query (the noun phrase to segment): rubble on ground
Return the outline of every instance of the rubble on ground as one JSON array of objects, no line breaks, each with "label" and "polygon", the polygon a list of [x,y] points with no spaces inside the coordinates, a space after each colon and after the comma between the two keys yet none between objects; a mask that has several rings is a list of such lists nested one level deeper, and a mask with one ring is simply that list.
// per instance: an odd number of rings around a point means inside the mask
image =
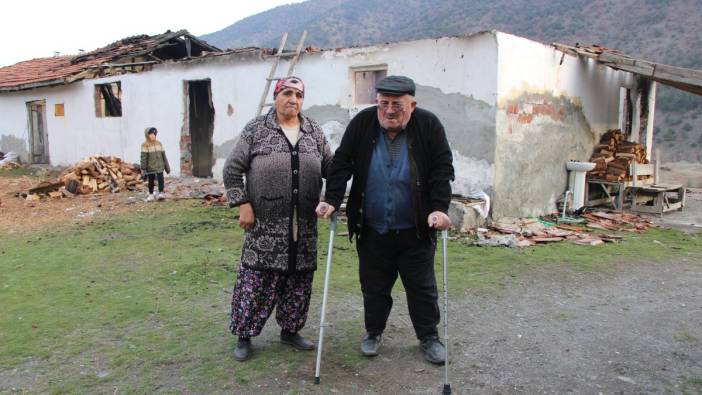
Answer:
[{"label": "rubble on ground", "polygon": [[448,212],[448,214],[453,224],[455,229],[461,232],[467,232],[471,229],[485,226],[490,208],[489,196],[480,190],[482,196],[478,197],[467,197],[456,195],[452,196]]},{"label": "rubble on ground", "polygon": [[13,152],[4,153],[0,151],[0,169],[14,169],[22,167],[19,158],[17,154]]},{"label": "rubble on ground", "polygon": [[166,180],[166,187],[169,191],[173,199],[204,199],[203,204],[207,206],[214,205],[226,205],[228,201],[224,192],[224,188],[222,183],[210,178],[181,177]]},{"label": "rubble on ground", "polygon": [[504,218],[494,221],[489,227],[478,228],[476,232],[477,240],[474,244],[480,246],[494,246],[527,247],[535,245],[567,241],[580,245],[594,246],[606,243],[615,243],[621,240],[622,236],[615,233],[624,232],[631,232],[642,233],[652,226],[650,219],[633,214],[617,212],[595,211],[582,214],[582,219],[564,218],[553,215],[540,218],[528,218],[524,219],[512,218]]}]

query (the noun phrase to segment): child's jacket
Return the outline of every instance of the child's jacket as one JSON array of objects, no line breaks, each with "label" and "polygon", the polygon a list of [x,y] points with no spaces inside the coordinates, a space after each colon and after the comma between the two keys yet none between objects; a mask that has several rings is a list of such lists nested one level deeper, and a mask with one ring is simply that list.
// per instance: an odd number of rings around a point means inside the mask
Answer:
[{"label": "child's jacket", "polygon": [[146,140],[141,147],[141,163],[140,163],[142,170],[146,173],[156,173],[165,171],[170,174],[170,168],[165,151],[161,143],[157,140],[153,142],[149,141],[148,136],[148,130],[151,128],[146,128],[145,133]]}]

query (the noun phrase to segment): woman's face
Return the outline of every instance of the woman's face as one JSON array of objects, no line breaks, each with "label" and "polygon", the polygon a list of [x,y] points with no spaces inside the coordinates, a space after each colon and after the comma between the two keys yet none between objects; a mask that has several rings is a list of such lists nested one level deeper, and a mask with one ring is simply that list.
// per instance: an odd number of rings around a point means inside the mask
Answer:
[{"label": "woman's face", "polygon": [[286,88],[278,93],[275,99],[275,107],[278,115],[288,119],[298,116],[304,101],[304,96],[299,90],[292,88]]},{"label": "woman's face", "polygon": [[149,141],[156,141],[156,134],[152,133],[149,133],[148,136]]}]

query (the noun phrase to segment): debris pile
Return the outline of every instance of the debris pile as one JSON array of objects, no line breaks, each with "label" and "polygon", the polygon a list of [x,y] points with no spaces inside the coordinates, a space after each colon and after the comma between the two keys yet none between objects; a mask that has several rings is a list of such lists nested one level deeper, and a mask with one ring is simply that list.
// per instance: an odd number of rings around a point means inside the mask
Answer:
[{"label": "debris pile", "polygon": [[596,211],[583,214],[583,223],[562,223],[557,216],[548,216],[538,219],[529,218],[525,219],[505,218],[496,221],[488,228],[478,228],[476,245],[483,246],[493,246],[526,247],[535,245],[568,241],[580,245],[592,246],[607,243],[616,243],[623,237],[609,232],[634,232],[641,233],[652,226],[650,220],[633,214]]},{"label": "debris pile", "polygon": [[[588,172],[588,176],[592,179],[597,179],[611,182],[630,181],[629,168],[634,161],[640,164],[647,164],[646,154],[646,150],[643,145],[632,142],[626,140],[625,134],[618,129],[607,131],[601,138],[599,144],[595,146],[593,154],[589,160],[597,165],[592,171]],[[639,179],[649,178],[651,176],[639,176]]]},{"label": "debris pile", "polygon": [[28,201],[37,201],[43,197],[58,198],[73,196],[79,194],[85,194],[109,192],[115,193],[124,190],[132,191],[138,189],[142,183],[139,166],[127,163],[115,156],[91,156],[63,171],[56,180],[43,181],[35,187],[30,189],[25,193],[17,194]]},{"label": "debris pile", "polygon": [[203,199],[206,206],[215,205],[226,205],[228,201],[224,192],[224,188],[222,183],[210,178],[205,179],[193,177],[181,177],[167,180],[166,186],[174,199]]},{"label": "debris pile", "polygon": [[6,153],[0,152],[0,169],[15,169],[21,167],[18,156],[15,152],[10,152]]}]

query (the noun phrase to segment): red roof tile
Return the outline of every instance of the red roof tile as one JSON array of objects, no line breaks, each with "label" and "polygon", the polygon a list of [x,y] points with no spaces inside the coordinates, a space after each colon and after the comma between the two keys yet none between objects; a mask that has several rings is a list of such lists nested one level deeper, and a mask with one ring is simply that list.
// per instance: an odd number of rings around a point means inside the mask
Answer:
[{"label": "red roof tile", "polygon": [[59,56],[47,58],[39,58],[21,62],[10,66],[0,68],[0,92],[5,91],[28,89],[35,87],[69,83],[82,78],[79,74],[84,71],[98,66],[128,58],[150,54],[162,48],[166,48],[176,44],[182,44],[180,37],[185,36],[189,38],[200,54],[206,51],[218,51],[220,50],[192,36],[185,30],[174,32],[167,32],[163,34],[151,36],[144,35],[129,37],[95,50],[75,56]]}]

